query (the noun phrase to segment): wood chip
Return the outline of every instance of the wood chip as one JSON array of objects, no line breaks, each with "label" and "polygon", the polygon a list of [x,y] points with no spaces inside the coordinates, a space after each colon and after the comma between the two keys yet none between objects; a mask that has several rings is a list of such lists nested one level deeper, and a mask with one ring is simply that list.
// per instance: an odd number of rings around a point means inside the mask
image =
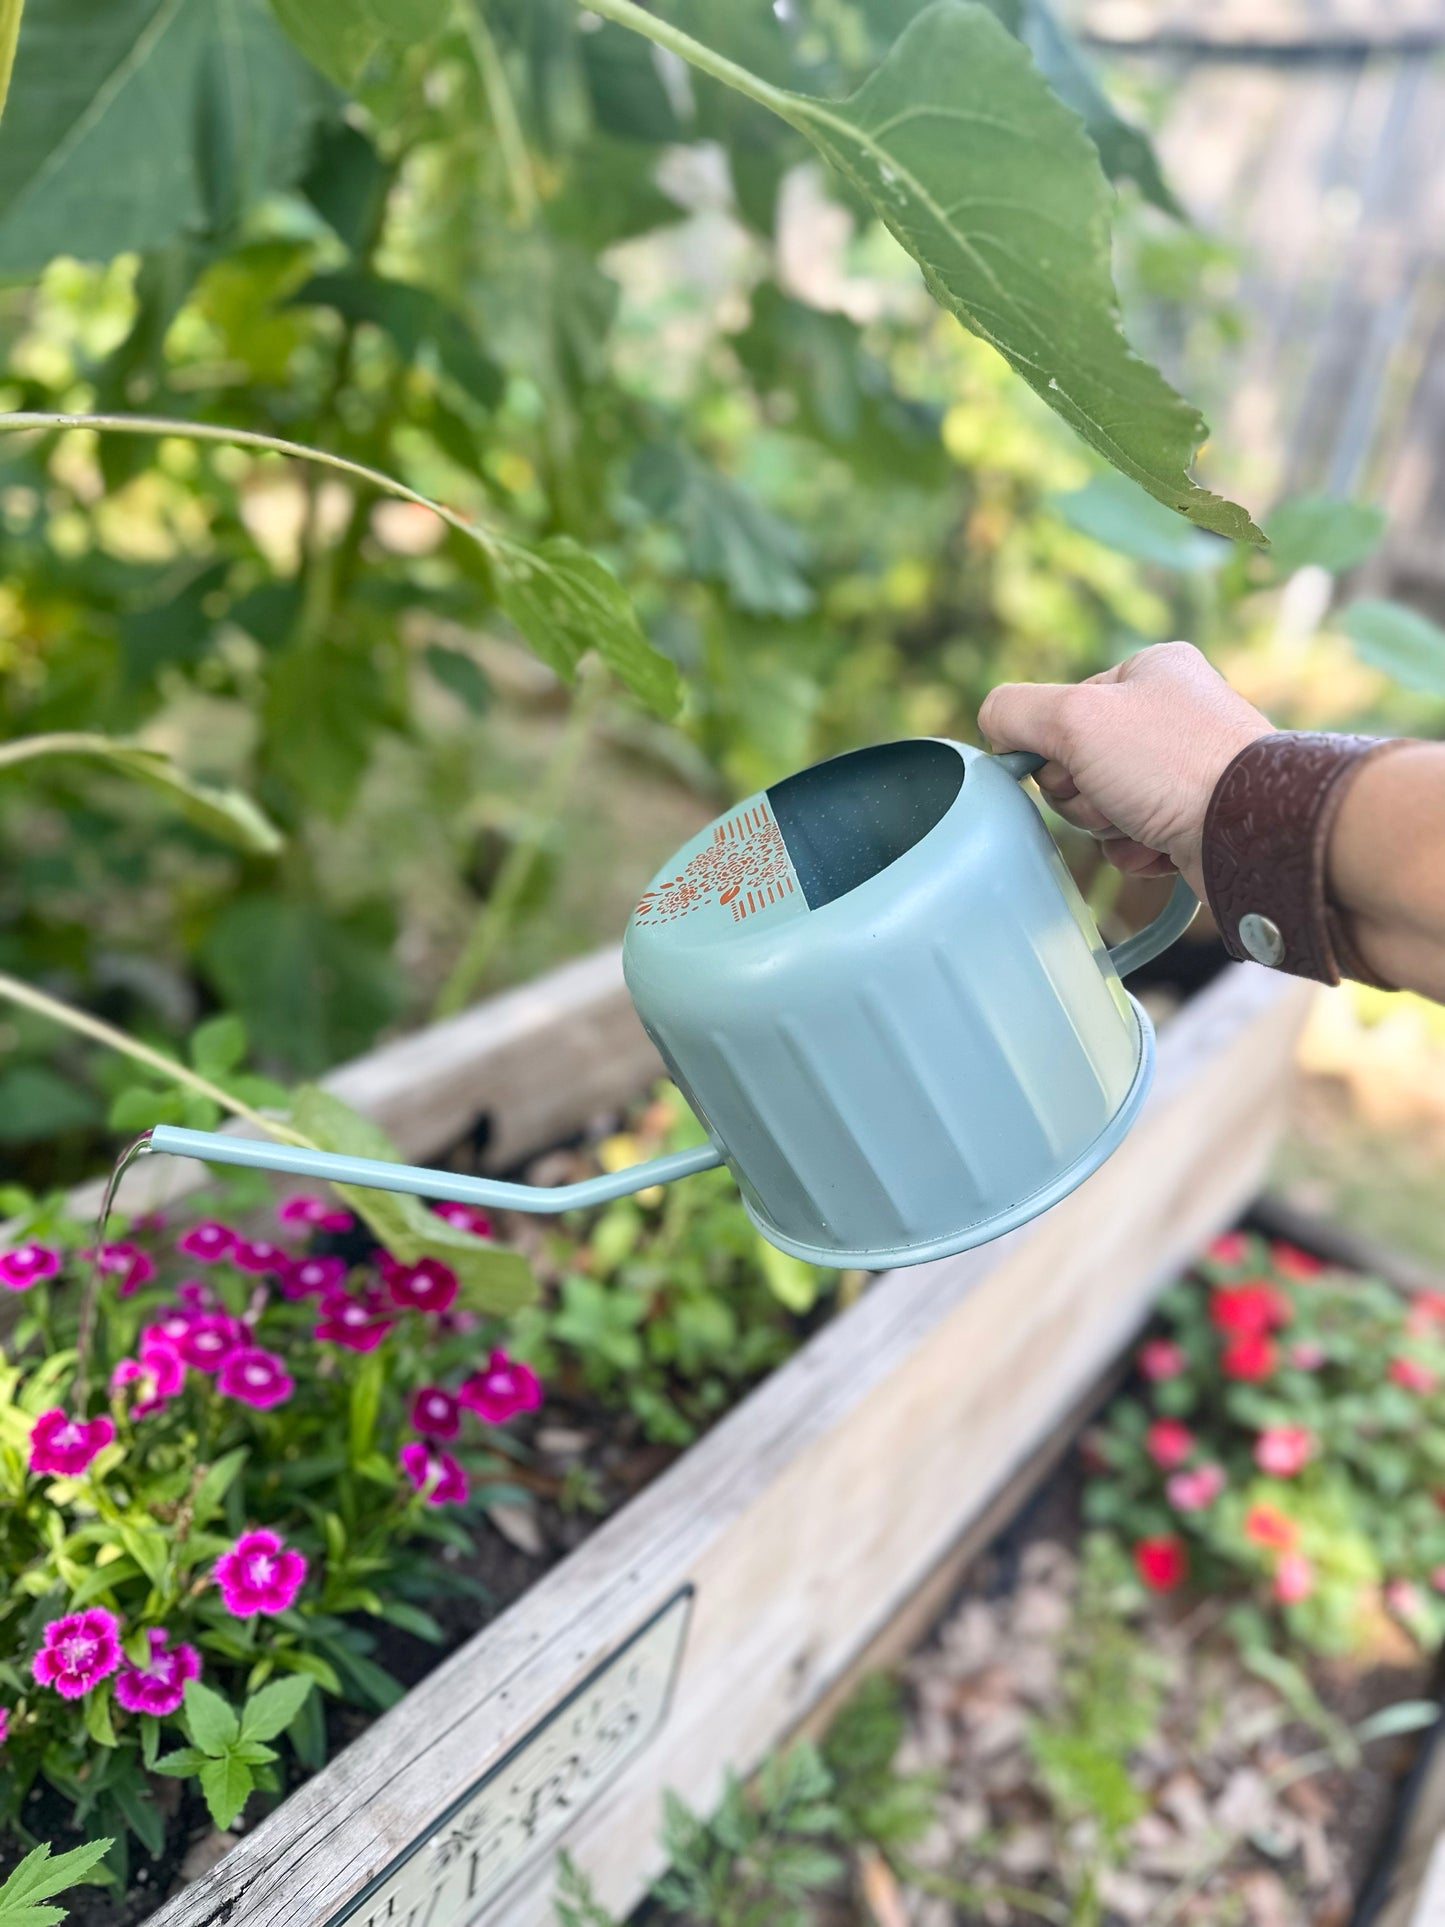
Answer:
[{"label": "wood chip", "polygon": [[877,1849],[870,1846],[861,1849],[858,1854],[858,1867],[860,1895],[871,1927],[909,1927],[903,1896],[892,1870]]},{"label": "wood chip", "polygon": [[530,1508],[510,1502],[498,1502],[487,1508],[486,1516],[499,1533],[518,1549],[532,1557],[542,1557],[546,1551],[546,1542],[535,1512]]},{"label": "wood chip", "polygon": [[180,1864],[175,1891],[185,1884],[200,1879],[222,1860],[239,1842],[238,1835],[213,1828],[189,1847]]}]

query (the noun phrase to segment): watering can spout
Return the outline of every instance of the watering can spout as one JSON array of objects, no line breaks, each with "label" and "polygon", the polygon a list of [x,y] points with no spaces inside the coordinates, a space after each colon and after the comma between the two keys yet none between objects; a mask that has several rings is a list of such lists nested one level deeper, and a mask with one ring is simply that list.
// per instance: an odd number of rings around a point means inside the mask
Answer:
[{"label": "watering can spout", "polygon": [[557,1187],[543,1187],[347,1155],[266,1140],[159,1125],[148,1134],[148,1151],[271,1171],[296,1177],[410,1194],[433,1200],[536,1213],[555,1213],[594,1206],[718,1166],[724,1161],[721,1152],[711,1143],[672,1153],[614,1172]]}]

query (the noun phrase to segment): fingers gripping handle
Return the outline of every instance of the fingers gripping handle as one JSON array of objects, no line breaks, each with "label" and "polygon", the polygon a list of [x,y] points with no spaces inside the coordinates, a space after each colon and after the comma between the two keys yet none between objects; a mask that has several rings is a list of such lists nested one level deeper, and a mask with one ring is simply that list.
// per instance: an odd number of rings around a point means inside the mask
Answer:
[{"label": "fingers gripping handle", "polygon": [[[1169,898],[1163,910],[1143,929],[1108,950],[1108,957],[1121,978],[1159,955],[1181,936],[1196,916],[1200,907],[1199,900],[1182,876],[1177,876]],[[995,760],[1019,781],[1037,772],[1048,759],[1039,753],[1018,750],[997,754]]]}]

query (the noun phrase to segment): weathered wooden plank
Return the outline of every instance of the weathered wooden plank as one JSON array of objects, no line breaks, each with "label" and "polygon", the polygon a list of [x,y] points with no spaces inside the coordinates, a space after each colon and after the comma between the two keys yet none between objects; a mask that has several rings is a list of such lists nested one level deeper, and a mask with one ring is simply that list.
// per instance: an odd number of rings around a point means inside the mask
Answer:
[{"label": "weathered wooden plank", "polygon": [[[1055,1210],[995,1244],[933,1265],[887,1275],[641,1495],[290,1800],[211,1873],[154,1917],[160,1927],[320,1927],[685,1582],[696,1586],[692,1625],[669,1721],[624,1777],[570,1827],[568,1839],[610,1905],[626,1910],[656,1866],[657,1801],[669,1786],[703,1807],[715,1798],[725,1766],[749,1769],[837,1680],[1131,1335],[1157,1286],[1255,1190],[1283,1118],[1293,1042],[1308,1002],[1308,987],[1250,966],[1231,968],[1176,1018],[1161,1040],[1156,1086],[1136,1127],[1115,1157]],[[476,1927],[551,1927],[552,1870],[543,1865],[474,1917]]]},{"label": "weathered wooden plank", "polygon": [[1227,49],[1259,53],[1270,52],[1325,54],[1381,49],[1427,49],[1441,44],[1445,28],[1437,0],[1211,0],[1206,7],[1197,0],[1088,0],[1074,12],[1078,23],[1089,37],[1115,47],[1167,47],[1205,52]]}]

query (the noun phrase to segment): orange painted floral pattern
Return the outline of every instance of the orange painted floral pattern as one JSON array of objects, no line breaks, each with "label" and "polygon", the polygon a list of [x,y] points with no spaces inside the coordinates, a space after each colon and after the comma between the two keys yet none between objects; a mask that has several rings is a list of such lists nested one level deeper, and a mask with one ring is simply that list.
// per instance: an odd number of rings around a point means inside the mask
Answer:
[{"label": "orange painted floral pattern", "polygon": [[638,924],[659,925],[711,905],[727,909],[734,923],[796,891],[794,875],[781,832],[763,802],[740,811],[715,828],[712,842],[694,854],[676,876],[663,880],[646,892],[638,903],[635,915]]}]

